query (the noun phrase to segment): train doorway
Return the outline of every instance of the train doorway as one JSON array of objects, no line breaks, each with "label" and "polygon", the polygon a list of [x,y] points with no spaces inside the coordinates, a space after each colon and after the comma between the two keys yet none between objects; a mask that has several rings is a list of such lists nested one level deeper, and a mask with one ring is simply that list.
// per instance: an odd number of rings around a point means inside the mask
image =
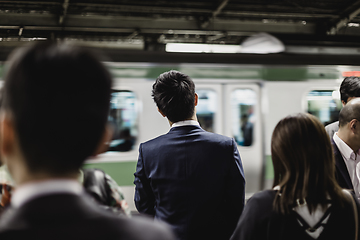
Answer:
[{"label": "train doorway", "polygon": [[249,196],[263,188],[263,179],[264,159],[262,126],[261,101],[261,90],[259,84],[240,84],[222,83],[216,84],[196,83],[196,91],[199,96],[199,103],[197,107],[197,113],[198,119],[201,125],[205,130],[225,135],[234,138],[238,146],[244,169],[246,181],[246,194]]}]

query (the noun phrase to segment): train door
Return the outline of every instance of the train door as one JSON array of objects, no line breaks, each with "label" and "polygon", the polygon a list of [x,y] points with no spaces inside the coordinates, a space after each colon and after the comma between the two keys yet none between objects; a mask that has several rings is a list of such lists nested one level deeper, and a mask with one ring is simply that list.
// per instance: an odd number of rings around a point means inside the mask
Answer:
[{"label": "train door", "polygon": [[207,131],[216,133],[223,134],[223,119],[222,96],[222,84],[202,84],[196,83],[196,92],[198,95],[198,104],[196,108],[198,121],[203,129]]},{"label": "train door", "polygon": [[245,191],[248,197],[254,193],[262,189],[263,177],[263,146],[262,123],[262,118],[260,106],[261,93],[259,84],[225,84],[223,91],[224,99],[223,103],[224,113],[224,134],[234,138],[238,145],[238,149],[243,163],[244,173],[245,171],[246,186]]},{"label": "train door", "polygon": [[196,83],[196,91],[199,97],[199,102],[197,108],[197,114],[198,120],[203,129],[228,136],[234,138],[238,146],[245,173],[246,183],[246,194],[249,196],[255,192],[261,190],[263,179],[263,148],[262,125],[260,102],[260,87],[256,84],[232,84],[224,83],[212,84]]}]

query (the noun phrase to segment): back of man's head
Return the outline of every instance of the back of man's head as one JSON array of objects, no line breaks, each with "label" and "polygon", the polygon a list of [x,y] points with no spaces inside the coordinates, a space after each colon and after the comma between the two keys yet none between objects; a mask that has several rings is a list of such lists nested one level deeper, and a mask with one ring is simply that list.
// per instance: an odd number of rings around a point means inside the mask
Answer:
[{"label": "back of man's head", "polygon": [[172,70],[162,74],[158,77],[153,85],[152,95],[155,102],[160,111],[172,122],[176,122],[185,120],[189,119],[193,116],[194,112],[195,104],[195,86],[191,78],[185,74],[174,70]]},{"label": "back of man's head", "polygon": [[348,102],[349,98],[358,97],[360,97],[360,78],[358,77],[353,76],[351,77],[346,77],[341,84],[340,89],[341,101],[345,104]]},{"label": "back of man's head", "polygon": [[340,112],[339,117],[339,127],[341,128],[348,124],[348,123],[354,119],[355,119],[360,122],[360,98],[355,98],[350,101],[344,106]]},{"label": "back of man's head", "polygon": [[62,43],[45,42],[35,44],[19,50],[12,54],[9,67],[5,77],[3,107],[4,111],[10,114],[22,154],[29,170],[35,172],[45,172],[56,175],[60,175],[76,171],[82,166],[84,160],[94,152],[102,137],[107,119],[111,92],[111,77],[107,70],[92,53],[80,47],[72,46]]}]

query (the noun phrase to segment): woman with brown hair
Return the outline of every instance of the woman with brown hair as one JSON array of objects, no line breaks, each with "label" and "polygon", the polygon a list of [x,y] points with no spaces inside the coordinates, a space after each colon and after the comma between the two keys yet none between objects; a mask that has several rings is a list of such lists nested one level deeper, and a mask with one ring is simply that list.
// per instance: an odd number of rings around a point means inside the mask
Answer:
[{"label": "woman with brown hair", "polygon": [[256,239],[343,239],[358,239],[357,229],[359,228],[357,217],[359,213],[359,205],[350,193],[340,188],[335,179],[335,164],[331,144],[323,126],[317,118],[309,114],[300,114],[286,117],[279,122],[275,128],[272,136],[271,147],[272,159],[274,167],[274,182],[272,190],[267,190],[254,194],[247,203],[231,240]]}]

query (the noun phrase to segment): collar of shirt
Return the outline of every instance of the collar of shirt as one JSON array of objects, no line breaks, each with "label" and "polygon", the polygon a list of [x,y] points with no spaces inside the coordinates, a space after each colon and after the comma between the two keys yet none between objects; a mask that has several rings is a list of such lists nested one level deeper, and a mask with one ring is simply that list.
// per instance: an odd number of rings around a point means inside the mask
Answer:
[{"label": "collar of shirt", "polygon": [[56,179],[58,180],[53,180],[37,182],[34,182],[22,185],[16,188],[12,196],[11,201],[11,205],[16,208],[20,207],[22,205],[32,199],[42,196],[52,194],[64,193],[68,193],[78,195],[82,193],[83,189],[81,185],[75,180],[60,180]]},{"label": "collar of shirt", "polygon": [[356,154],[359,155],[360,154],[360,150],[359,150],[355,153],[354,152],[342,139],[338,137],[337,133],[338,132],[334,133],[333,139],[344,159],[348,160],[350,159],[355,161],[357,157],[357,156],[354,155]]},{"label": "collar of shirt", "polygon": [[184,121],[179,121],[172,124],[171,128],[175,127],[186,126],[191,125],[200,126],[200,125],[197,121],[193,120],[186,120]]}]

